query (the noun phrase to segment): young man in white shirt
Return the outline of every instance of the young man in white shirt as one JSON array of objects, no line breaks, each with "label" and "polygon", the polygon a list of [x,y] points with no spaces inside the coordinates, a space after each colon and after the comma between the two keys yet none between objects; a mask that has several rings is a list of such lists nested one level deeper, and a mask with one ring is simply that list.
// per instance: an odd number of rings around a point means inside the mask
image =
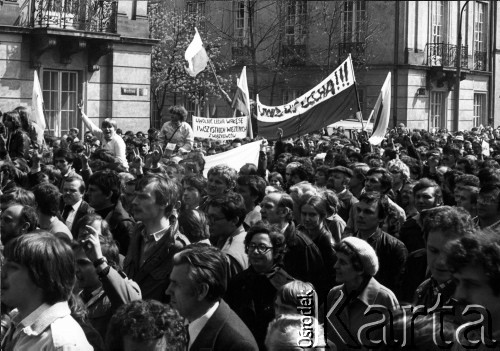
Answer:
[{"label": "young man in white shirt", "polygon": [[10,314],[12,318],[8,329],[2,339],[1,350],[53,350],[66,349],[88,351],[93,350],[80,326],[71,316],[71,311],[68,305],[68,301],[75,282],[75,271],[74,256],[70,246],[49,232],[22,235],[9,242],[4,251],[5,261],[3,266],[1,279],[2,295],[2,302],[14,310]]}]

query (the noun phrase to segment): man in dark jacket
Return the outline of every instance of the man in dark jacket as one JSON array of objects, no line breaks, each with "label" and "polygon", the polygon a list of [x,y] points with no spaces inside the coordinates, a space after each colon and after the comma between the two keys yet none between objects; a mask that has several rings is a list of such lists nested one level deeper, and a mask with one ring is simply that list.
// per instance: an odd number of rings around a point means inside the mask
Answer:
[{"label": "man in dark jacket", "polygon": [[405,246],[401,241],[386,233],[380,229],[380,224],[386,216],[380,193],[376,192],[367,192],[362,194],[356,207],[357,212],[355,219],[358,230],[356,236],[367,241],[376,251],[379,261],[379,269],[375,277],[375,279],[398,295],[400,289],[402,276],[405,270],[408,252]]},{"label": "man in dark jacket", "polygon": [[134,220],[124,208],[120,200],[120,179],[115,171],[106,170],[96,172],[90,176],[88,184],[88,190],[87,192],[89,205],[95,209],[95,212],[108,222],[112,234],[119,244],[120,253],[126,256],[130,239],[134,230]]},{"label": "man in dark jacket", "polygon": [[[449,305],[456,288],[456,284],[452,277],[452,273],[446,263],[446,256],[445,247],[451,242],[474,232],[474,224],[472,219],[468,212],[462,208],[443,206],[432,209],[428,211],[424,220],[424,231],[427,237],[427,243],[426,252],[428,269],[431,273],[431,277],[422,282],[416,290],[414,300],[414,306],[422,305],[428,308],[432,307],[438,302],[440,306]],[[440,301],[438,301],[438,294]]]},{"label": "man in dark jacket", "polygon": [[74,238],[78,238],[78,230],[79,228],[78,223],[85,215],[94,213],[94,210],[83,198],[85,191],[85,184],[82,178],[78,174],[65,179],[62,185],[62,195],[63,205],[62,216],[65,223],[70,230]]},{"label": "man in dark jacket", "polygon": [[284,258],[284,270],[294,278],[304,281],[308,281],[312,283],[320,297],[326,296],[328,285],[326,277],[325,270],[333,270],[333,267],[324,267],[324,263],[320,252],[317,246],[304,234],[297,230],[293,222],[293,200],[288,194],[282,193],[272,193],[264,197],[261,203],[261,215],[263,221],[276,226],[284,233],[287,246],[287,251]]},{"label": "man in dark jacket", "polygon": [[226,261],[223,254],[217,248],[194,244],[177,253],[173,259],[173,269],[170,275],[170,284],[166,292],[171,298],[171,305],[178,310],[179,314],[188,320],[188,343],[187,350],[201,350],[224,351],[228,350],[249,351],[257,351],[258,347],[254,337],[248,328],[222,298],[226,291]]},{"label": "man in dark jacket", "polygon": [[170,223],[169,218],[175,205],[180,198],[180,190],[175,181],[165,178],[160,175],[147,175],[136,184],[136,194],[132,203],[132,212],[138,223],[133,232],[127,254],[124,261],[124,271],[128,277],[139,284],[144,299],[153,299],[163,302],[167,302],[168,298],[164,293],[169,284],[169,276],[173,267],[172,257],[189,243],[188,239],[178,231],[177,222]]}]

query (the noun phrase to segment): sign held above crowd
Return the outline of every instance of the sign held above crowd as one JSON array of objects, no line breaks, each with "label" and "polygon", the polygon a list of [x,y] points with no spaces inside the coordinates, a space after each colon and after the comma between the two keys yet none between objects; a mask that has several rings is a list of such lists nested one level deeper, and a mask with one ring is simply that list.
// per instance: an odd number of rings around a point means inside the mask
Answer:
[{"label": "sign held above crowd", "polygon": [[193,129],[195,137],[219,140],[232,140],[236,138],[246,138],[248,131],[248,116],[225,118],[209,118],[193,116]]},{"label": "sign held above crowd", "polygon": [[283,128],[283,138],[294,137],[320,130],[326,126],[335,122],[355,115],[360,110],[356,90],[356,83],[350,55],[345,61],[320,83],[303,95],[287,104],[279,106],[267,106],[261,103],[257,95],[257,115],[259,131],[259,135],[269,139],[276,139],[276,128]]}]

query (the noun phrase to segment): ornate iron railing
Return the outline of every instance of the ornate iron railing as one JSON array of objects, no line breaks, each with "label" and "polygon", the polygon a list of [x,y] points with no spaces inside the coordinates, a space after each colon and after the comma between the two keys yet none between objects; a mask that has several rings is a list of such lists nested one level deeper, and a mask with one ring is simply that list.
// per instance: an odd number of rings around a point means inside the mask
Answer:
[{"label": "ornate iron railing", "polygon": [[283,64],[286,66],[302,66],[306,64],[306,45],[283,45],[282,50],[283,48]]},{"label": "ornate iron railing", "polygon": [[[457,45],[448,44],[442,43],[427,43],[427,65],[433,67],[456,67],[457,53]],[[461,51],[461,68],[468,69],[468,46],[462,46]]]},{"label": "ornate iron railing", "polygon": [[78,30],[94,32],[99,32],[116,33],[117,29],[117,6],[118,2],[115,0],[33,0],[33,8],[31,26],[35,28],[46,27],[53,27],[72,30]]},{"label": "ornate iron railing", "polygon": [[487,67],[487,52],[481,51],[474,51],[474,70],[482,71],[486,71]]},{"label": "ornate iron railing", "polygon": [[366,55],[365,57],[366,49],[366,42],[342,42],[338,44],[338,54],[339,62],[341,62],[347,58],[350,53],[352,60],[355,65],[365,64],[366,60]]}]

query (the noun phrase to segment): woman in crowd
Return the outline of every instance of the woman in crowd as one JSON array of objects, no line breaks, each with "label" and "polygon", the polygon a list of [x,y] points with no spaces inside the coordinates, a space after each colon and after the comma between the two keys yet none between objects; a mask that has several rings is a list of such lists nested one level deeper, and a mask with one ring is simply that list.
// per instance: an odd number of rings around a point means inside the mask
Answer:
[{"label": "woman in crowd", "polygon": [[[373,278],[379,269],[378,258],[374,249],[364,240],[354,237],[347,237],[335,246],[337,261],[334,266],[338,285],[329,292],[326,304],[326,323],[331,323],[332,327],[328,328],[327,334],[328,340],[333,342],[338,350],[349,350],[356,347],[370,345],[371,341],[382,339],[381,331],[383,330],[382,326],[371,331],[361,328],[380,319],[380,313],[364,314],[368,306],[379,305],[392,311],[398,308],[398,302],[393,292],[379,283]],[[338,325],[341,320],[343,325]]]},{"label": "woman in crowd", "polygon": [[225,300],[245,323],[253,334],[261,350],[264,350],[264,341],[268,324],[274,317],[274,304],[276,293],[280,287],[293,280],[293,279],[282,267],[285,250],[285,239],[283,234],[273,230],[262,222],[258,223],[249,229],[245,238],[245,244],[250,267],[237,275],[229,282]]},{"label": "woman in crowd", "polygon": [[193,148],[194,138],[194,133],[190,125],[185,121],[188,114],[186,109],[183,106],[177,105],[169,108],[171,119],[165,123],[163,125],[160,132],[160,142],[164,145],[166,152],[170,151],[171,154],[177,151],[181,153],[188,153]]}]

